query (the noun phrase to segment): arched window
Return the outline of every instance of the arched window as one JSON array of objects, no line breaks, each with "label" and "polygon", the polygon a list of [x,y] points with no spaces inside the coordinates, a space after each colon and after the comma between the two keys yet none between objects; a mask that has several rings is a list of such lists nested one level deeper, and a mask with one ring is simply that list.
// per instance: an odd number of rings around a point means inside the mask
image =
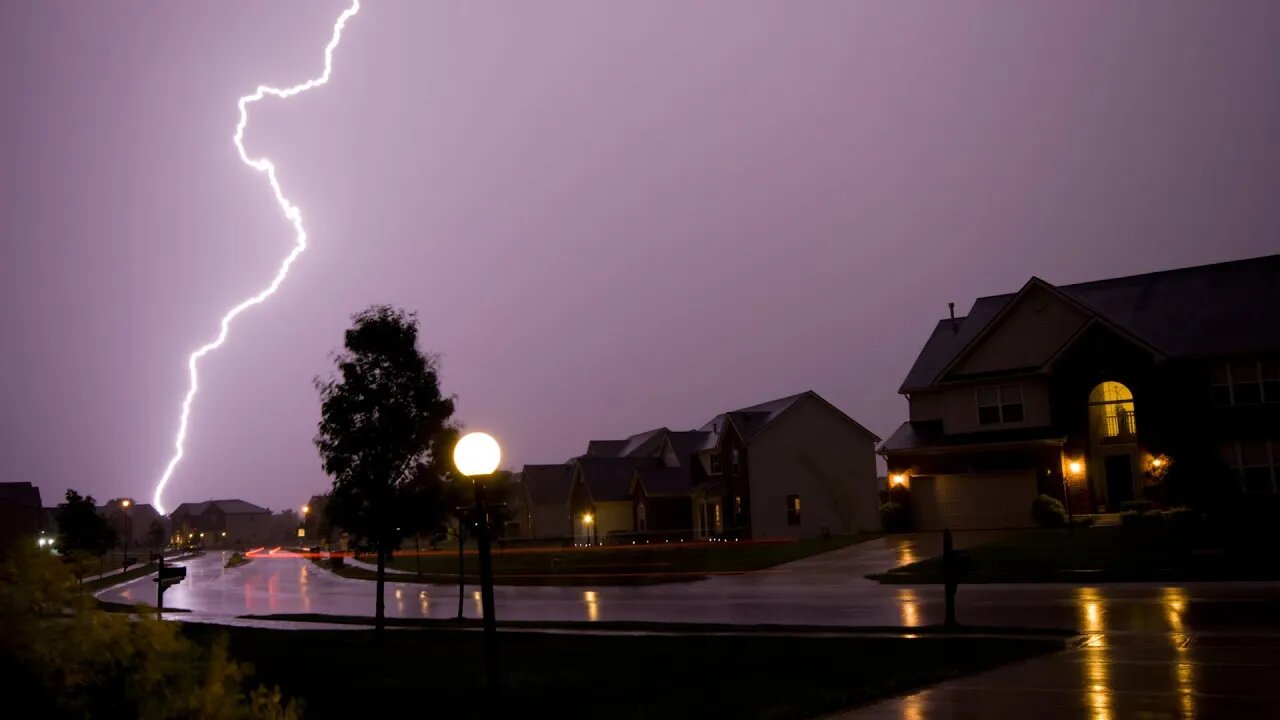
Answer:
[{"label": "arched window", "polygon": [[1133,396],[1130,390],[1120,382],[1106,381],[1095,387],[1091,392],[1089,398],[1090,406],[1101,411],[1101,436],[1105,438],[1133,438],[1136,434],[1136,427]]}]

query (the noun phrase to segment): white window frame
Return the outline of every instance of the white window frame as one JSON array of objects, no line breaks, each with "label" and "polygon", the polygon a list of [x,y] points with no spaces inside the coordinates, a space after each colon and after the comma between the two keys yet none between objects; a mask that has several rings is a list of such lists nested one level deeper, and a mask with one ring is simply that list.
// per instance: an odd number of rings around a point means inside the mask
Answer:
[{"label": "white window frame", "polygon": [[[1271,492],[1252,492],[1248,490],[1245,477],[1246,466],[1243,461],[1243,449],[1244,441],[1236,440],[1230,441],[1235,461],[1233,470],[1236,472],[1241,491],[1247,495],[1272,495],[1280,493],[1280,441],[1274,440],[1260,440],[1267,448],[1267,457],[1271,478]],[[1263,466],[1251,465],[1247,467],[1261,467]]]},{"label": "white window frame", "polygon": [[1264,370],[1266,361],[1262,359],[1253,360],[1256,370],[1257,381],[1248,381],[1236,382],[1232,375],[1232,365],[1249,361],[1224,361],[1218,364],[1224,373],[1226,379],[1225,383],[1211,382],[1211,387],[1226,387],[1228,391],[1228,401],[1226,405],[1217,407],[1232,407],[1237,406],[1235,395],[1236,385],[1255,384],[1259,385],[1259,395],[1260,399],[1258,403],[1248,403],[1243,405],[1265,404],[1272,403],[1280,403],[1280,397],[1268,397],[1266,390],[1267,377]]},{"label": "white window frame", "polygon": [[[1004,384],[980,386],[974,390],[975,404],[975,410],[979,426],[988,426],[1023,423],[1026,419],[1025,394],[1022,383],[1004,383]],[[981,407],[993,407],[993,405],[982,405],[981,394],[983,389],[990,389],[995,391],[996,395],[997,421],[992,423],[983,423],[981,419]],[[1004,415],[1004,406],[1015,404],[1022,406],[1022,418],[1017,420],[1005,420]],[[1016,403],[1006,401],[1003,390],[1008,387],[1016,387],[1018,398]]]}]

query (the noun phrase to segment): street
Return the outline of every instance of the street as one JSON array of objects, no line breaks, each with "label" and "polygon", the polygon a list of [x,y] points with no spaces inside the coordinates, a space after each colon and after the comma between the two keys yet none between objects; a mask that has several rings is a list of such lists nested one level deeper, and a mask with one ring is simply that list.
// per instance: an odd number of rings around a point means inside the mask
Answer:
[{"label": "street", "polygon": [[[1256,717],[1268,715],[1280,698],[1272,679],[1280,672],[1280,641],[1275,610],[1280,607],[1280,583],[962,585],[957,597],[959,622],[969,625],[1079,629],[1081,646],[1056,655],[963,678],[847,715],[859,718],[993,717],[1024,713],[1033,701],[1038,717],[1090,717],[1100,720],[1128,717]],[[944,608],[940,587],[880,585],[862,576],[937,553],[937,537],[892,536],[751,574],[645,587],[497,587],[497,619],[540,621],[635,621],[914,627],[942,623]],[[192,610],[184,619],[236,624],[256,624],[236,617],[247,614],[306,613],[373,615],[374,583],[338,577],[301,558],[262,556],[245,565],[225,570],[222,552],[187,561],[188,579],[165,593],[165,606]],[[451,618],[457,614],[457,587],[387,582],[387,614],[392,617]],[[101,599],[118,602],[152,602],[155,584],[145,578],[100,593]],[[466,587],[464,609],[467,618],[480,617],[479,588]]]}]

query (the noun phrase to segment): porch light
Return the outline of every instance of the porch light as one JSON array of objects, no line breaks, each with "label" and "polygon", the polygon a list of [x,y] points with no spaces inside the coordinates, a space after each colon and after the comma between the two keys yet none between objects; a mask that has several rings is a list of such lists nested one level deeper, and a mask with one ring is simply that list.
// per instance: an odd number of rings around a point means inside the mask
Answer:
[{"label": "porch light", "polygon": [[1074,476],[1079,476],[1083,471],[1083,463],[1078,460],[1069,461],[1068,468],[1069,472]]},{"label": "porch light", "polygon": [[905,473],[896,473],[890,475],[890,481],[893,486],[900,487],[905,486],[907,481],[907,477]]},{"label": "porch light", "polygon": [[591,525],[593,521],[593,516],[589,513],[583,515],[583,523],[586,525]]}]

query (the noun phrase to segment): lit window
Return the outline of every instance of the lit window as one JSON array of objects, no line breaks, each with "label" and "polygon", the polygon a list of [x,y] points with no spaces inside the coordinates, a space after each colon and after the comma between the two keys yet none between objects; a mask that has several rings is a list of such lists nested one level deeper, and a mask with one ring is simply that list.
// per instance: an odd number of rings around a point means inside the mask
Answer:
[{"label": "lit window", "polygon": [[723,530],[723,525],[721,509],[719,502],[716,502],[713,506],[713,519],[715,532],[719,533]]},{"label": "lit window", "polygon": [[789,525],[801,525],[801,508],[799,495],[788,495],[786,498],[786,503],[787,521]]},{"label": "lit window", "polygon": [[1122,438],[1131,440],[1136,434],[1133,395],[1127,387],[1119,382],[1109,381],[1100,384],[1091,391],[1089,399],[1091,405],[1101,409],[1101,422],[1100,435],[1105,438]]},{"label": "lit window", "polygon": [[742,499],[741,495],[734,495],[734,508],[735,516],[742,515],[743,506]]},{"label": "lit window", "polygon": [[982,387],[977,390],[978,419],[980,424],[984,425],[1022,422],[1025,416],[1021,386],[1016,384]]}]

